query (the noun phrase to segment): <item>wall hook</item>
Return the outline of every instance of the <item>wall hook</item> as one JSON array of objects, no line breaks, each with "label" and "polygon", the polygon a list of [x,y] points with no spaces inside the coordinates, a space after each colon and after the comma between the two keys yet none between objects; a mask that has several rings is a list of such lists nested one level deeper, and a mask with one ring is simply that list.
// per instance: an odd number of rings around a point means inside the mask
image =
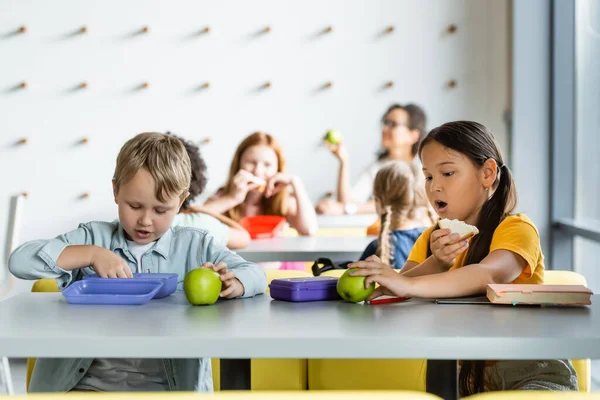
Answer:
[{"label": "wall hook", "polygon": [[457,26],[454,24],[452,24],[448,26],[447,31],[448,33],[452,34],[456,32],[457,30]]},{"label": "wall hook", "polygon": [[271,32],[271,28],[270,26],[266,26],[263,30],[263,33],[267,33]]},{"label": "wall hook", "polygon": [[271,82],[268,81],[264,83],[262,87],[265,89],[270,88],[272,86]]},{"label": "wall hook", "polygon": [[150,29],[148,26],[144,26],[143,28],[142,26],[141,32],[144,33],[149,33]]},{"label": "wall hook", "polygon": [[28,143],[28,139],[26,138],[22,138],[17,141],[17,144],[22,145],[24,145]]},{"label": "wall hook", "polygon": [[448,85],[449,88],[455,88],[457,85],[457,81],[453,79],[454,80],[450,80],[447,85]]},{"label": "wall hook", "polygon": [[393,81],[389,81],[385,83],[385,87],[388,88],[392,88],[394,86],[394,82]]},{"label": "wall hook", "polygon": [[80,195],[80,199],[86,199],[90,197],[90,194],[87,192],[85,192]]},{"label": "wall hook", "polygon": [[18,32],[21,33],[26,33],[28,29],[25,25],[18,27]]},{"label": "wall hook", "polygon": [[28,83],[24,81],[20,83],[19,84],[18,86],[20,89],[24,89],[28,87]]},{"label": "wall hook", "polygon": [[84,34],[88,32],[88,30],[87,26],[83,26],[79,29],[79,33],[82,34]]},{"label": "wall hook", "polygon": [[323,32],[326,33],[331,33],[333,31],[333,27],[331,26],[327,26],[324,30]]},{"label": "wall hook", "polygon": [[89,141],[90,140],[86,137],[85,137],[80,140],[80,144],[87,144]]},{"label": "wall hook", "polygon": [[207,26],[203,28],[201,32],[205,34],[208,34],[210,32],[210,28],[211,27]]},{"label": "wall hook", "polygon": [[393,33],[395,29],[395,27],[393,26],[388,26],[385,30],[386,33]]}]

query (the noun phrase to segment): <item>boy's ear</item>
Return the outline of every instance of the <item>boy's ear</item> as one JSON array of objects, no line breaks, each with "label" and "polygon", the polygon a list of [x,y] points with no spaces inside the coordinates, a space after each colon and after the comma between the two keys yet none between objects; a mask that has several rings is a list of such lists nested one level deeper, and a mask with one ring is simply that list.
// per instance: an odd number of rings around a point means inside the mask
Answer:
[{"label": "boy's ear", "polygon": [[493,187],[496,181],[497,177],[498,170],[498,166],[497,162],[492,157],[486,160],[481,168],[481,182],[483,187],[487,189]]},{"label": "boy's ear", "polygon": [[180,209],[184,201],[189,197],[190,193],[188,190],[187,192],[186,192],[180,196],[180,201],[178,209]]},{"label": "boy's ear", "polygon": [[118,190],[116,185],[116,181],[114,179],[112,180],[113,192],[114,200],[117,205],[118,203],[117,198]]}]

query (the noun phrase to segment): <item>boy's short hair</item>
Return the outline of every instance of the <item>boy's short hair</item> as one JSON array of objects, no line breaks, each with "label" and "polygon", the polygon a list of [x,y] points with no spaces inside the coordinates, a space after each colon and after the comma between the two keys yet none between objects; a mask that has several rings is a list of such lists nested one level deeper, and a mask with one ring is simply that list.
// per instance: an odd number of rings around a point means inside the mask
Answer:
[{"label": "boy's short hair", "polygon": [[118,155],[113,179],[117,192],[121,185],[131,180],[140,169],[145,169],[150,173],[156,183],[156,198],[161,202],[165,202],[165,196],[176,194],[182,197],[187,196],[191,178],[191,170],[190,159],[184,146],[179,139],[162,133],[152,132],[146,132],[137,135],[126,142],[121,149]]}]

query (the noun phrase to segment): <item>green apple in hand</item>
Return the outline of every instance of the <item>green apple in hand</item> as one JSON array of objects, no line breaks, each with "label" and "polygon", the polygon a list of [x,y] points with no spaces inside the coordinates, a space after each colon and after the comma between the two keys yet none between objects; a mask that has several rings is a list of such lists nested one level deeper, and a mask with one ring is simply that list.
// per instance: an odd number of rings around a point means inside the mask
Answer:
[{"label": "green apple in hand", "polygon": [[373,292],[375,288],[375,283],[373,283],[366,288],[365,287],[365,281],[366,277],[362,276],[353,276],[349,273],[358,269],[356,268],[350,268],[338,280],[336,288],[339,295],[345,300],[349,302],[360,302],[366,300]]},{"label": "green apple in hand", "polygon": [[213,304],[218,300],[222,287],[222,283],[218,273],[209,268],[203,267],[199,267],[188,272],[184,279],[184,290],[187,300],[193,305],[208,305]]},{"label": "green apple in hand", "polygon": [[333,145],[337,145],[341,143],[343,138],[340,132],[336,130],[332,129],[327,131],[324,137],[324,140]]}]

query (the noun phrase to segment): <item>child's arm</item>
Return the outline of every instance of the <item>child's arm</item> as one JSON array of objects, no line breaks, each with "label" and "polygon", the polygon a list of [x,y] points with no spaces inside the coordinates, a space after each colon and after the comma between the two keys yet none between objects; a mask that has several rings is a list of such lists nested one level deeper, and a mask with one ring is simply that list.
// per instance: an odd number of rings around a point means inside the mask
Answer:
[{"label": "child's arm", "polygon": [[405,264],[400,272],[401,275],[408,277],[414,277],[435,274],[448,271],[448,268],[443,265],[437,261],[434,256],[429,256],[423,263],[419,264],[415,262],[409,261]]},{"label": "child's arm", "polygon": [[90,224],[81,224],[79,228],[50,240],[36,240],[25,243],[17,248],[11,255],[9,261],[9,271],[18,278],[31,280],[46,278],[55,278],[59,288],[64,288],[77,278],[77,270],[86,267],[92,267],[100,276],[109,277],[131,277],[131,272],[126,262],[111,251],[93,244],[97,242],[108,247],[110,243],[112,229],[110,224],[100,225],[100,229],[105,227],[106,233],[100,232],[96,236]]},{"label": "child's arm", "polygon": [[291,226],[297,230],[300,235],[312,235],[316,234],[318,227],[316,212],[300,178],[296,176],[292,176],[291,183],[293,190],[293,194],[296,201],[295,213],[291,214],[287,218]]},{"label": "child's arm", "polygon": [[216,213],[224,213],[235,207],[241,203],[236,197],[232,195],[222,194],[217,193],[205,202],[204,207]]},{"label": "child's arm", "polygon": [[344,204],[350,201],[350,183],[349,164],[346,150],[342,144],[339,144],[337,151],[333,153],[338,157],[340,163],[338,175],[337,195],[337,199],[340,203]]},{"label": "child's arm", "polygon": [[197,213],[203,213],[211,216],[230,228],[228,237],[227,246],[231,249],[246,248],[250,242],[250,234],[236,221],[221,214],[219,214],[208,208],[203,206],[193,205],[188,208],[189,211]]},{"label": "child's arm", "polygon": [[388,266],[384,267],[373,261],[361,261],[348,266],[361,268],[352,275],[366,276],[365,285],[375,282],[380,283],[380,287],[376,289],[371,298],[375,298],[384,294],[391,294],[401,297],[411,297],[434,298],[459,297],[474,295],[485,293],[488,284],[506,284],[515,280],[527,266],[527,261],[521,256],[508,250],[494,250],[478,264],[474,264],[442,273],[411,278],[397,274]]}]

